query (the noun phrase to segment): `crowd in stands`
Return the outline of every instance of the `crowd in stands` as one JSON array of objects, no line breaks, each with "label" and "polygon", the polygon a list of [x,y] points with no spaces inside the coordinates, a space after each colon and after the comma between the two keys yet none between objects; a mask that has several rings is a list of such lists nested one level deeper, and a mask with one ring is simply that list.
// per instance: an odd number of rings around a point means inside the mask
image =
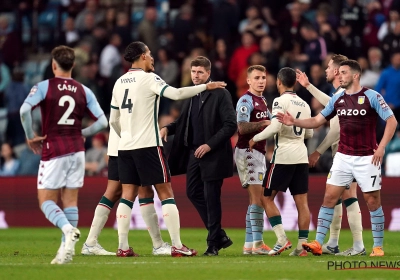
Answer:
[{"label": "crowd in stands", "polygon": [[[263,64],[268,71],[265,95],[269,108],[278,93],[275,85],[277,72],[283,65],[306,71],[311,83],[329,95],[334,91],[332,85],[326,82],[324,71],[332,54],[338,53],[359,61],[363,69],[362,85],[376,90],[382,94],[400,121],[400,0],[282,0],[276,1],[254,0],[99,0],[2,0],[0,4],[0,132],[1,154],[0,176],[27,175],[36,175],[39,157],[31,153],[25,144],[25,139],[19,116],[19,109],[30,89],[35,83],[52,77],[49,53],[54,46],[62,44],[75,48],[76,64],[73,74],[74,78],[88,87],[94,92],[103,110],[108,114],[113,84],[131,66],[121,57],[125,48],[132,40],[140,40],[149,46],[155,59],[155,70],[169,85],[178,87],[191,85],[190,62],[195,56],[202,55],[209,57],[212,63],[211,79],[227,81],[234,105],[247,89],[246,76],[247,67],[254,64]],[[106,147],[108,132],[86,139],[87,153],[86,175],[105,175],[107,170]],[[399,176],[400,132],[387,147],[387,175]],[[160,108],[160,127],[179,117],[180,103],[162,97]],[[310,104],[315,116],[324,108],[305,89],[298,85],[297,94]],[[324,126],[315,130],[313,139],[307,142],[311,154],[325,136],[329,128]],[[321,158],[313,172],[328,172],[332,161],[331,154],[328,150]],[[36,132],[40,135],[40,111],[34,119]],[[271,157],[274,148],[273,141],[269,141],[267,157]],[[384,121],[378,129],[378,141],[382,137]]]}]

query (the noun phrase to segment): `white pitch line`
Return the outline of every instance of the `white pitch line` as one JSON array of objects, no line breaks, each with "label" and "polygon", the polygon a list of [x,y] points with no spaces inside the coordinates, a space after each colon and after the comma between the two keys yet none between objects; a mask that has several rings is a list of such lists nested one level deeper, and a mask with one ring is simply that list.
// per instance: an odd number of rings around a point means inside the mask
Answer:
[{"label": "white pitch line", "polygon": [[[185,264],[221,264],[219,263],[225,264],[225,261],[201,261],[203,260],[195,261],[196,260],[186,261],[182,260],[182,261],[165,262],[157,261],[147,261],[123,262],[95,262],[91,263],[87,262],[81,262],[77,261],[77,262],[68,263],[67,265],[83,266],[92,265],[116,265],[127,264],[131,265],[152,264],[168,263],[169,264],[176,264],[180,265]],[[230,264],[266,264],[270,263],[268,259],[256,261],[229,261]],[[0,263],[0,266],[15,266],[43,265],[47,263]],[[274,259],[272,263],[291,263],[294,261],[284,260],[278,260]],[[334,261],[331,259],[329,260],[315,260],[314,263],[326,263],[329,261]],[[357,260],[352,259],[352,261],[372,261],[374,260],[361,258]],[[400,257],[400,256],[389,256],[392,257]],[[336,260],[339,261],[344,261],[342,260]]]},{"label": "white pitch line", "polygon": [[[166,262],[152,261],[139,261],[141,262],[135,261],[137,262],[129,262],[131,263],[123,262],[98,262],[94,263],[82,262],[73,262],[66,264],[69,265],[113,265],[130,264],[128,265],[134,264],[132,265],[139,264],[155,264],[166,263]],[[187,264],[215,264],[224,263],[226,262],[214,261],[201,261],[183,262],[176,261],[172,262],[167,262],[168,264],[180,264],[178,265]],[[42,265],[47,263],[0,263],[0,266],[9,266],[30,265]],[[232,264],[245,264],[243,263],[251,264],[255,263],[256,264],[265,264],[269,262],[267,261],[234,261],[228,263]],[[274,263],[289,263],[290,261],[283,260],[281,261],[274,261]]]}]

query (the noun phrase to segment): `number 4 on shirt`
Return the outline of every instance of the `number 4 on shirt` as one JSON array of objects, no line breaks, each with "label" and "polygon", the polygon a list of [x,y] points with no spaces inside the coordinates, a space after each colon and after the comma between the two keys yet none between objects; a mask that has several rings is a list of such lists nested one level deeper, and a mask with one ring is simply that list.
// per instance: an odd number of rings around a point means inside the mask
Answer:
[{"label": "number 4 on shirt", "polygon": [[131,99],[127,99],[128,95],[128,93],[129,89],[126,89],[125,92],[123,102],[121,107],[122,109],[126,109],[127,108],[129,113],[132,113],[132,108],[133,106],[131,102]]}]

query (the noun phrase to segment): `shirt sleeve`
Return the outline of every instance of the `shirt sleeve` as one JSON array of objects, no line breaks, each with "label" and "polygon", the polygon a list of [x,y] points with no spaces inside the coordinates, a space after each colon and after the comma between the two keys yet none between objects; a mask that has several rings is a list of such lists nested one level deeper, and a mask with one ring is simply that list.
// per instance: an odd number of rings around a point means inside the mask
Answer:
[{"label": "shirt sleeve", "polygon": [[329,102],[331,98],[328,95],[321,91],[313,85],[311,84],[306,88],[313,96],[313,97],[317,99],[322,105],[326,106],[328,102]]},{"label": "shirt sleeve", "polygon": [[389,118],[393,115],[393,113],[389,106],[387,104],[382,95],[377,92],[370,90],[369,90],[365,92],[365,93],[369,100],[372,108],[376,109],[375,110],[382,119],[386,121]]},{"label": "shirt sleeve", "polygon": [[116,93],[117,81],[114,85],[112,93],[112,96],[110,105],[111,109],[117,110],[121,109],[119,107],[118,100],[117,102],[115,91]]},{"label": "shirt sleeve", "polygon": [[32,106],[32,108],[36,107],[41,101],[45,99],[48,89],[49,81],[47,80],[44,81],[39,83],[33,86],[30,91],[24,102],[27,103]]},{"label": "shirt sleeve", "polygon": [[326,120],[329,120],[335,116],[336,116],[335,105],[335,101],[336,103],[337,99],[343,96],[343,93],[341,93],[333,96],[325,107],[320,113]]},{"label": "shirt sleeve", "polygon": [[[261,132],[255,135],[253,138],[254,141],[257,142],[267,139],[271,137],[280,131],[282,125],[277,119],[273,117],[271,121],[271,124],[267,127]],[[283,100],[278,97],[273,100],[272,115],[274,116],[279,112],[284,113],[287,109],[287,105],[285,105]]]},{"label": "shirt sleeve", "polygon": [[168,86],[164,80],[154,73],[148,73],[149,76],[147,78],[150,85],[150,88],[153,92],[161,97],[163,96],[165,90]]},{"label": "shirt sleeve", "polygon": [[111,110],[110,112],[110,116],[109,123],[111,128],[115,131],[119,138],[121,137],[121,132],[120,117],[120,111],[118,110]]},{"label": "shirt sleeve", "polygon": [[282,127],[282,123],[281,123],[275,118],[270,122],[272,123],[261,132],[257,134],[253,137],[253,141],[258,142],[269,138],[273,136],[280,131],[281,127]]},{"label": "shirt sleeve", "polygon": [[100,116],[104,115],[104,113],[99,104],[94,94],[90,89],[85,86],[83,86],[84,90],[86,94],[87,106],[87,108],[92,118],[96,119],[97,120]]},{"label": "shirt sleeve", "polygon": [[251,113],[253,110],[252,100],[250,96],[242,96],[239,100],[236,107],[236,114],[237,122],[250,122],[250,117]]}]

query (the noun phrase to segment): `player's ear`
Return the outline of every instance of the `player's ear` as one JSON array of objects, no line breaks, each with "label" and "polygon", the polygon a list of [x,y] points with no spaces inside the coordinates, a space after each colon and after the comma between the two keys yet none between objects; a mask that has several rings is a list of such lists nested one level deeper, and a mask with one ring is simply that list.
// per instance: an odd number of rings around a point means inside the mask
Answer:
[{"label": "player's ear", "polygon": [[334,68],[334,73],[335,77],[337,75],[339,75],[339,68]]},{"label": "player's ear", "polygon": [[52,62],[52,69],[53,71],[57,70],[57,64],[54,60],[53,58],[51,64]]}]

